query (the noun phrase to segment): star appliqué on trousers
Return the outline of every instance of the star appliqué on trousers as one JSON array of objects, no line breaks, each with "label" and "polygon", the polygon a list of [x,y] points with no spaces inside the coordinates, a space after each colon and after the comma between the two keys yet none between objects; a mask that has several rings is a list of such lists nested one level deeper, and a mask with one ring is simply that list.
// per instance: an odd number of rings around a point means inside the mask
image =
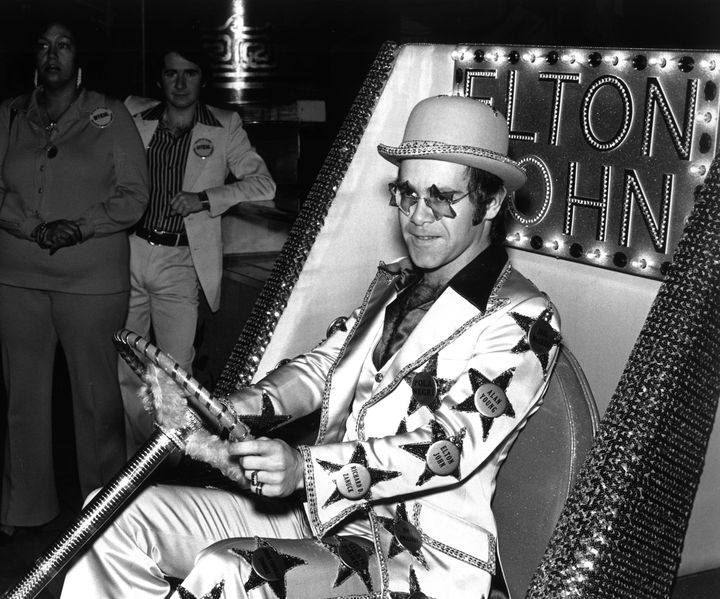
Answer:
[{"label": "star appliqu\u00e9 on trousers", "polygon": [[[491,384],[499,386],[505,393],[514,373],[514,368],[508,369],[494,379],[490,380],[477,370],[470,368],[468,372],[473,393],[461,403],[453,407],[454,410],[465,412],[474,412],[479,413],[475,400],[475,393],[482,385]],[[481,415],[480,413],[483,431],[483,441],[487,440],[495,418]],[[498,415],[506,415],[513,418],[515,414],[513,407],[508,398],[506,407],[503,413]]]},{"label": "star appliqu\u00e9 on trousers", "polygon": [[443,395],[447,393],[454,381],[437,377],[437,366],[438,358],[437,354],[433,354],[421,371],[411,372],[403,378],[412,389],[413,387],[413,382],[417,375],[421,373],[426,373],[430,375],[435,383],[436,391],[434,397],[423,402],[418,400],[414,393],[408,407],[407,414],[410,415],[417,411],[425,404],[433,413],[440,407]]},{"label": "star appliqu\u00e9 on trousers", "polygon": [[[368,490],[365,496],[369,494],[372,487],[379,482],[390,480],[400,476],[402,473],[395,471],[386,471],[376,468],[372,468],[367,465],[367,459],[365,449],[361,444],[357,445],[348,463],[351,464],[358,464],[364,467],[370,474],[370,482]],[[317,463],[328,473],[334,473],[339,471],[345,465],[329,462],[325,460],[317,459]],[[342,499],[343,495],[336,488],[327,500],[323,506],[325,508]]]},{"label": "star appliqu\u00e9 on trousers", "polygon": [[[370,545],[361,545],[351,540],[335,537],[338,541],[336,544],[320,541],[323,546],[335,556],[338,562],[338,569],[336,578],[333,584],[333,588],[337,588],[352,576],[356,575],[361,579],[369,593],[373,593],[373,586],[371,576],[369,570],[369,559],[374,553],[374,548]],[[351,544],[353,549],[353,563],[346,563],[351,560],[344,560],[341,554],[341,544]]]},{"label": "star appliqu\u00e9 on trousers", "polygon": [[[272,589],[278,599],[286,599],[287,593],[287,586],[286,577],[287,571],[301,565],[307,565],[307,562],[300,558],[290,555],[280,553],[266,541],[260,538],[256,538],[257,548],[253,551],[236,548],[231,548],[232,552],[240,556],[248,562],[252,567],[250,575],[245,583],[244,588],[246,592],[266,584]],[[279,563],[282,570],[281,575],[275,580],[266,580],[256,571],[253,559],[255,552],[261,550],[267,552],[276,566]]]},{"label": "star appliqu\u00e9 on trousers", "polygon": [[221,580],[207,593],[203,595],[199,598],[195,595],[183,587],[182,585],[178,586],[177,591],[181,599],[221,599],[224,588],[224,580]]},{"label": "star appliqu\u00e9 on trousers", "polygon": [[266,391],[262,391],[262,409],[260,415],[238,415],[238,419],[248,426],[255,437],[262,436],[266,433],[276,428],[285,422],[291,419],[291,415],[275,415],[275,409],[269,396]]},{"label": "star appliqu\u00e9 on trousers", "polygon": [[409,592],[390,592],[390,599],[410,599],[416,597],[422,597],[426,599],[434,599],[422,592],[412,564],[409,568],[409,577],[408,581],[409,585]]},{"label": "star appliqu\u00e9 on trousers", "polygon": [[406,551],[407,551],[420,562],[425,569],[429,569],[425,558],[419,549],[413,551],[403,545],[398,539],[395,533],[395,529],[399,522],[405,522],[409,523],[405,502],[397,504],[395,515],[393,518],[378,516],[378,519],[386,530],[392,535],[392,540],[388,552],[388,559],[390,559]]},{"label": "star appliqu\u00e9 on trousers", "polygon": [[[438,441],[447,440],[457,447],[458,451],[462,453],[463,440],[467,429],[462,428],[458,434],[450,437],[440,423],[435,420],[430,421],[432,436],[431,441],[401,445],[400,447],[425,462],[425,468],[416,482],[416,486],[420,486],[429,480],[433,477],[441,475],[435,473],[427,466],[427,454],[431,446]],[[450,474],[459,481],[461,477],[459,466],[456,470]]]},{"label": "star appliqu\u00e9 on trousers", "polygon": [[[510,312],[510,316],[514,319],[518,326],[525,332],[525,336],[511,349],[512,353],[524,353],[532,350],[540,362],[544,374],[546,373],[549,360],[549,352],[552,347],[559,344],[562,338],[561,334],[550,325],[550,319],[552,315],[552,310],[546,308],[539,317],[534,319],[528,316],[515,312]],[[531,333],[533,326],[541,320],[545,323],[543,332],[547,335],[539,346],[548,348],[536,352],[531,345]]]}]

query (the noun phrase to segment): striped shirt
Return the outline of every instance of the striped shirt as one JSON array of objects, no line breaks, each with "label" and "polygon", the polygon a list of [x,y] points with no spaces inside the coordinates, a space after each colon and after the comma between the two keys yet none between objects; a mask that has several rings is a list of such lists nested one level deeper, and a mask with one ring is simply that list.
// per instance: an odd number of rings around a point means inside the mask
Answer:
[{"label": "striped shirt", "polygon": [[158,125],[148,147],[147,154],[150,188],[150,199],[148,207],[138,226],[146,229],[171,233],[184,233],[183,217],[172,213],[169,202],[182,188],[187,160],[192,138],[192,130],[197,122],[209,126],[223,126],[204,104],[198,102],[191,127],[177,137],[171,132],[162,119],[165,109],[165,103],[161,103],[141,113],[144,120],[159,120]]}]

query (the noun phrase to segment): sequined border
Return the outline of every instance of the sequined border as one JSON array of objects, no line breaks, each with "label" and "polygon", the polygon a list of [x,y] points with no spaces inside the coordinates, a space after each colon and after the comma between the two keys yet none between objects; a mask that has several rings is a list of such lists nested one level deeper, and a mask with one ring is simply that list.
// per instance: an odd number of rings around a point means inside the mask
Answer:
[{"label": "sequined border", "polygon": [[502,154],[492,151],[470,146],[448,144],[443,142],[427,140],[410,140],[401,143],[401,145],[396,147],[379,144],[378,149],[379,153],[393,162],[397,163],[402,159],[408,157],[417,157],[430,156],[442,153],[450,153],[463,154],[491,159],[504,164],[516,167],[524,173],[524,169],[514,160]]},{"label": "sequined border", "polygon": [[486,561],[481,559],[434,539],[423,532],[420,522],[420,513],[422,506],[420,503],[415,503],[413,507],[413,523],[422,536],[423,542],[449,556],[490,573],[493,576],[496,570],[496,559],[497,541],[495,535],[485,530],[488,540],[488,554],[489,560]]},{"label": "sequined border", "polygon": [[398,47],[395,42],[386,42],[377,56],[321,169],[319,174],[304,203],[271,273],[256,302],[245,326],[222,371],[214,392],[219,395],[228,394],[250,383],[259,363],[302,269],[313,244],[320,230],[340,184],[355,153],[393,67]]}]

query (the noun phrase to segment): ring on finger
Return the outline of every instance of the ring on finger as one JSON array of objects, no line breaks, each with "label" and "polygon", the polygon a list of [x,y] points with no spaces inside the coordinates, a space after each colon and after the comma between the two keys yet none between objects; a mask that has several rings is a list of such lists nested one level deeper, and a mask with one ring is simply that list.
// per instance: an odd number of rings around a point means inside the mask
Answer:
[{"label": "ring on finger", "polygon": [[255,486],[254,491],[256,494],[261,495],[262,495],[263,482],[258,482]]},{"label": "ring on finger", "polygon": [[252,472],[250,477],[251,485],[256,486],[260,484],[258,480],[258,471],[256,470]]}]

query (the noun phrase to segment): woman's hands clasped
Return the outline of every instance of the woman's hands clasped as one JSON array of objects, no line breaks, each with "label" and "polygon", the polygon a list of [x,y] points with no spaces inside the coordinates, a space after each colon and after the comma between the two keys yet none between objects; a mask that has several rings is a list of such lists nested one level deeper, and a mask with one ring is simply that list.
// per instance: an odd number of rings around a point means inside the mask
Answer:
[{"label": "woman's hands clasped", "polygon": [[38,225],[33,232],[32,236],[41,248],[50,250],[50,256],[63,247],[67,247],[78,244],[82,239],[82,234],[79,226],[76,222],[64,219],[60,219]]}]

